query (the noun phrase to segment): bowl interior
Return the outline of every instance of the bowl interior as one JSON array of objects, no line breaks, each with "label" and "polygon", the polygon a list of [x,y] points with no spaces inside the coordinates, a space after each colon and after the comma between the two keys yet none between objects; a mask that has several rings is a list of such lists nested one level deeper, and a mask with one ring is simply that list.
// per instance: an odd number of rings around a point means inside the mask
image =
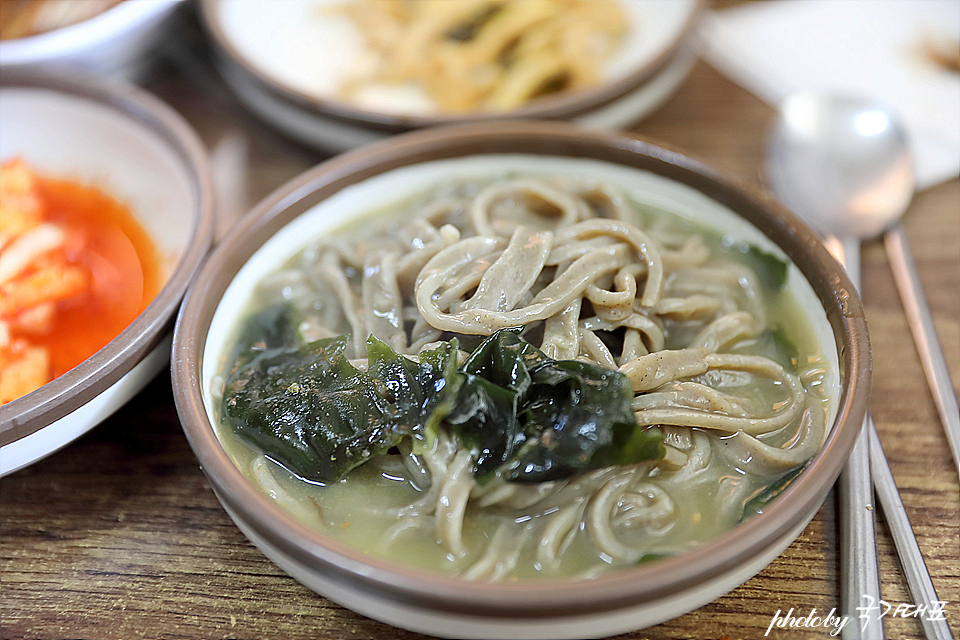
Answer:
[{"label": "bowl interior", "polygon": [[124,203],[148,232],[164,256],[166,267],[165,282],[189,245],[197,224],[197,198],[196,177],[175,148],[134,116],[112,107],[97,99],[39,87],[3,87],[3,98],[0,102],[0,121],[17,125],[7,127],[0,141],[0,158],[20,157],[42,173],[98,186]]},{"label": "bowl interior", "polygon": [[[229,353],[237,319],[248,310],[256,287],[269,274],[323,235],[340,230],[393,202],[401,202],[435,185],[496,175],[506,170],[533,175],[559,176],[600,181],[623,191],[635,202],[669,212],[705,227],[722,230],[731,243],[747,242],[785,260],[789,260],[783,250],[756,227],[724,205],[689,186],[648,171],[594,159],[530,154],[485,154],[413,164],[375,175],[332,194],[292,220],[265,242],[247,261],[232,280],[218,305],[203,348],[202,383],[206,412],[211,423],[218,424],[217,407],[211,389],[223,367],[222,357]],[[839,351],[831,324],[817,295],[796,265],[789,262],[788,290],[803,309],[808,310],[816,338],[827,357],[831,370],[828,376],[827,393],[832,412],[827,420],[830,425],[834,420],[839,402],[841,383]],[[392,194],[385,202],[384,194]]]}]

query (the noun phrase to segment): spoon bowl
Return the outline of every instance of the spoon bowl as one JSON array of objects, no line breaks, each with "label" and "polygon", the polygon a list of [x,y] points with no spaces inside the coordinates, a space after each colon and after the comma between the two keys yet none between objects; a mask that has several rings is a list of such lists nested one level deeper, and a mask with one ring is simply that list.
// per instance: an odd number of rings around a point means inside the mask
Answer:
[{"label": "spoon bowl", "polygon": [[908,206],[914,191],[914,174],[906,133],[893,113],[885,107],[856,98],[802,93],[785,99],[768,138],[765,171],[770,184],[784,203],[823,233],[842,239],[870,239],[879,235],[900,218]]}]

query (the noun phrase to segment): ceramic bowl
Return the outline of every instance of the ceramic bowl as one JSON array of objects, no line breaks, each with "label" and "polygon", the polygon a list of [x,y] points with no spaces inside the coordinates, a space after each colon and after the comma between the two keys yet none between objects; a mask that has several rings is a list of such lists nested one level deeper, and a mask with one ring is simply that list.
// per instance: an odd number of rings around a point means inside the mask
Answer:
[{"label": "ceramic bowl", "polygon": [[544,98],[506,112],[443,113],[416,96],[394,90],[376,94],[362,103],[348,102],[337,94],[337,86],[360,51],[359,37],[349,22],[319,15],[317,8],[324,0],[287,0],[281,4],[250,0],[200,0],[200,17],[214,43],[223,77],[243,102],[266,121],[295,138],[325,151],[339,151],[382,139],[388,135],[421,127],[477,121],[525,118],[569,120],[596,127],[623,128],[643,118],[670,97],[690,71],[698,55],[694,29],[702,8],[701,0],[648,0],[623,2],[629,29],[622,50],[608,63],[603,81],[597,86]]},{"label": "ceramic bowl", "polygon": [[125,0],[100,13],[80,22],[35,35],[0,41],[0,67],[5,73],[9,69],[35,69],[62,67],[109,75],[116,74],[129,79],[136,79],[148,62],[149,54],[164,34],[168,21],[183,0]]},{"label": "ceramic bowl", "polygon": [[171,325],[180,301],[211,244],[213,221],[212,187],[205,152],[196,134],[174,110],[144,91],[120,81],[111,81],[74,72],[68,76],[5,71],[0,79],[0,158],[20,157],[41,173],[93,183],[127,205],[157,246],[165,262],[166,280],[160,292],[139,316],[113,340],[81,364],[37,390],[0,407],[0,473],[10,473],[62,447],[100,422],[134,395],[168,363]]},{"label": "ceramic bowl", "polygon": [[[388,624],[441,637],[472,638],[583,638],[604,637],[653,625],[690,611],[736,588],[772,561],[798,536],[817,511],[850,452],[866,409],[870,366],[868,341],[862,307],[851,283],[806,225],[761,194],[744,192],[707,167],[683,155],[640,140],[563,123],[517,122],[475,124],[415,132],[341,155],[310,170],[269,196],[218,246],[185,300],[175,329],[174,348],[182,356],[173,363],[175,399],[185,432],[216,494],[239,528],[274,562],[305,585],[336,602]],[[441,576],[361,553],[300,524],[256,488],[227,455],[216,433],[217,408],[211,389],[227,349],[232,325],[238,320],[258,279],[315,238],[362,214],[456,174],[517,169],[599,178],[628,189],[633,197],[686,215],[708,217],[712,225],[790,259],[790,288],[810,314],[832,367],[833,418],[823,446],[808,468],[761,515],[749,518],[727,532],[680,555],[582,580],[534,580],[489,584]]]}]

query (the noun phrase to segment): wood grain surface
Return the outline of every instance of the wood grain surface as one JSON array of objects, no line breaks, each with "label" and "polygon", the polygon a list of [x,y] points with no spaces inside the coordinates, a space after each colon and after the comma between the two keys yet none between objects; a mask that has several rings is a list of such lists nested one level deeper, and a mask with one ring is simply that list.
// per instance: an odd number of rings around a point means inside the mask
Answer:
[{"label": "wood grain surface", "polygon": [[[282,572],[246,540],[218,503],[184,437],[173,404],[169,376],[161,375],[117,414],[66,449],[0,481],[0,639],[128,639],[414,640],[425,637],[369,620],[316,595]],[[960,488],[881,242],[870,242],[863,248],[862,289],[875,355],[871,408],[910,519],[954,632],[960,631]],[[736,590],[698,610],[655,627],[617,637],[623,640],[799,638],[830,638],[826,629],[767,630],[775,612],[824,613],[839,605],[838,517],[832,493],[807,529],[776,561]],[[241,108],[214,72],[189,16],[180,36],[167,43],[163,62],[146,87],[182,112],[212,150],[224,139],[243,142],[249,150],[248,174],[234,196],[251,204],[325,156],[277,134]],[[689,153],[743,183],[759,184],[762,137],[773,110],[701,62],[675,96],[630,131]],[[960,381],[960,180],[955,179],[917,195],[904,222],[955,382]],[[911,602],[881,513],[878,528],[884,600],[894,605]],[[885,620],[889,639],[922,638],[917,620],[890,615]]]}]

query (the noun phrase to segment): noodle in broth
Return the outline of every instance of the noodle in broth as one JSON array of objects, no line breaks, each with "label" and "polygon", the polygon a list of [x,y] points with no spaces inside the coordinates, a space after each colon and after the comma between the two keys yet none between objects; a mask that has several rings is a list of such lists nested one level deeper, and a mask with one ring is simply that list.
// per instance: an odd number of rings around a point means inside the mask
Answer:
[{"label": "noodle in broth", "polygon": [[299,519],[363,550],[474,580],[504,580],[557,575],[590,577],[606,569],[677,553],[731,528],[761,507],[800,471],[822,444],[828,407],[823,390],[828,370],[807,318],[776,277],[782,261],[665,212],[640,207],[609,184],[523,174],[446,185],[371,218],[348,234],[321,238],[259,284],[255,309],[285,304],[297,309],[297,334],[304,343],[349,334],[343,351],[358,370],[366,369],[369,334],[412,360],[454,337],[459,348],[511,328],[550,360],[587,362],[623,375],[633,391],[630,407],[640,431],[662,438],[661,454],[654,459],[600,467],[541,482],[513,482],[504,468],[479,477],[477,448],[443,425],[430,440],[405,437],[333,482],[298,477],[226,424],[220,435],[231,454],[261,488]]}]

